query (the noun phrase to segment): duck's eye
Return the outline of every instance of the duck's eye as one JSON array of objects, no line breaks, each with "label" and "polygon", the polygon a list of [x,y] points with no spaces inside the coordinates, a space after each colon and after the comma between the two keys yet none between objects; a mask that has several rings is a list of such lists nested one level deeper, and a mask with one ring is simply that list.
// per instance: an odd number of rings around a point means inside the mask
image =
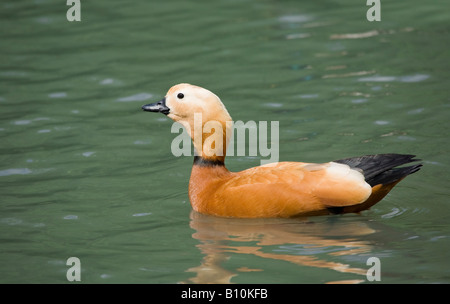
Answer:
[{"label": "duck's eye", "polygon": [[178,99],[183,99],[184,98],[184,94],[183,93],[179,93],[177,96]]}]

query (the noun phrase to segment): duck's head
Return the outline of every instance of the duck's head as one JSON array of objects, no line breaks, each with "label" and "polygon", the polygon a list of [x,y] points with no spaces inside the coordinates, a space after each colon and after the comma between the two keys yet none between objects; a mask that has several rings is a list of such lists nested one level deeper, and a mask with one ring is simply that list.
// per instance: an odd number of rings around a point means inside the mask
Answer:
[{"label": "duck's head", "polygon": [[[210,158],[211,154],[220,158],[225,156],[226,144],[231,134],[229,131],[232,127],[231,118],[228,112],[218,96],[208,90],[198,86],[183,83],[171,87],[164,98],[158,102],[141,106],[144,111],[163,113],[173,120],[183,125],[193,140],[197,155],[201,155],[205,158]],[[221,138],[207,138],[214,134],[218,136],[220,132]],[[219,145],[221,140],[224,145]],[[221,150],[223,152],[214,153]]]}]

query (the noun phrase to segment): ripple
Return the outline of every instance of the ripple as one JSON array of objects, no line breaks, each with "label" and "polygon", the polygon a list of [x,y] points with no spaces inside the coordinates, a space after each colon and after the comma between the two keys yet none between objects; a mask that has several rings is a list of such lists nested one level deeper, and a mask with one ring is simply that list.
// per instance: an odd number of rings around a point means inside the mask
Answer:
[{"label": "ripple", "polygon": [[23,220],[15,218],[2,218],[1,220],[0,218],[0,223],[13,226],[15,225],[19,225],[23,223]]},{"label": "ripple", "polygon": [[48,133],[52,131],[49,129],[40,129],[42,130],[38,130],[37,133]]},{"label": "ripple", "polygon": [[316,94],[303,94],[298,96],[300,97],[298,98],[307,99],[316,98],[320,95]]},{"label": "ripple", "polygon": [[343,249],[339,246],[324,246],[320,247],[316,245],[312,244],[304,244],[300,245],[296,244],[297,245],[282,245],[275,249],[273,249],[273,252],[279,252],[288,253],[296,255],[306,255],[327,254],[336,252],[341,250]]},{"label": "ripple", "polygon": [[370,31],[361,33],[356,33],[338,34],[334,34],[330,36],[330,39],[356,39],[367,38],[379,35],[380,33],[378,32],[380,31],[374,30]]},{"label": "ripple", "polygon": [[441,236],[439,236],[433,237],[429,240],[431,241],[437,241],[437,240],[446,238],[449,236],[443,235]]},{"label": "ripple", "polygon": [[149,99],[153,97],[153,94],[147,93],[139,93],[137,94],[125,97],[120,98],[115,101],[122,102],[129,102],[140,101],[144,101]]},{"label": "ripple", "polygon": [[265,103],[264,105],[268,107],[275,108],[279,108],[283,106],[283,104],[281,103]]},{"label": "ripple", "polygon": [[50,120],[50,118],[46,117],[36,117],[38,118],[34,118],[33,121],[37,121]]},{"label": "ripple", "polygon": [[76,215],[67,215],[63,217],[63,219],[70,220],[77,220],[78,218],[78,216]]},{"label": "ripple", "polygon": [[322,76],[322,78],[326,79],[327,78],[341,78],[357,76],[365,75],[374,73],[375,72],[371,70],[367,71],[362,71],[352,72],[340,74],[327,74]]},{"label": "ripple", "polygon": [[285,23],[301,23],[309,21],[312,19],[310,16],[299,14],[295,14],[297,15],[285,15],[278,18],[279,21]]},{"label": "ripple", "polygon": [[415,74],[417,75],[405,76],[399,77],[399,81],[404,82],[418,82],[423,81],[429,78],[431,76],[424,74]]},{"label": "ripple", "polygon": [[26,119],[18,120],[11,122],[15,125],[26,125],[30,124],[34,121],[50,120],[50,118],[46,117],[36,117],[38,118],[30,119]]},{"label": "ripple", "polygon": [[396,138],[402,141],[415,141],[416,139],[415,137],[409,136],[401,135]]},{"label": "ripple", "polygon": [[392,82],[396,81],[409,83],[418,82],[424,81],[430,77],[430,75],[422,74],[416,74],[396,77],[398,76],[384,76],[378,75],[367,77],[363,77],[358,79],[358,81],[365,82]]},{"label": "ripple", "polygon": [[89,157],[93,155],[94,154],[96,153],[92,151],[87,151],[89,152],[84,152],[81,154],[85,157]]},{"label": "ripple", "polygon": [[132,215],[132,216],[137,217],[147,216],[152,214],[151,212],[148,212],[144,213],[137,213]]},{"label": "ripple", "polygon": [[27,72],[19,71],[12,70],[14,71],[9,70],[11,71],[4,71],[0,72],[1,77],[2,76],[11,77],[24,77],[30,75]]},{"label": "ripple", "polygon": [[152,141],[150,140],[138,140],[134,141],[134,144],[137,145],[146,145],[151,144]]},{"label": "ripple", "polygon": [[108,274],[101,274],[100,277],[102,279],[108,279],[112,277],[112,275]]},{"label": "ripple", "polygon": [[366,98],[363,98],[359,99],[355,99],[350,101],[355,104],[359,104],[367,102],[369,100]]},{"label": "ripple", "polygon": [[384,218],[388,218],[388,219],[392,218],[397,217],[405,213],[408,209],[406,208],[402,208],[394,207],[391,212],[387,213],[388,214],[384,214],[380,217]]},{"label": "ripple", "polygon": [[111,78],[106,78],[102,80],[99,83],[102,85],[118,85],[122,83],[121,81]]},{"label": "ripple", "polygon": [[358,79],[358,81],[365,82],[392,82],[396,80],[397,78],[398,77],[390,76],[372,76],[368,77],[363,77]]},{"label": "ripple", "polygon": [[413,236],[408,237],[404,240],[411,240],[419,238],[419,236],[417,235],[415,235]]},{"label": "ripple", "polygon": [[439,162],[435,161],[431,161],[425,160],[424,163],[433,165],[437,165],[442,166],[443,164]]},{"label": "ripple", "polygon": [[42,24],[49,24],[53,22],[52,18],[48,17],[39,17],[34,19],[37,23]]},{"label": "ripple", "polygon": [[113,79],[109,78],[103,80],[99,83],[103,85],[109,84],[111,84],[115,81]]},{"label": "ripple", "polygon": [[26,168],[10,168],[12,169],[1,170],[0,172],[0,176],[21,175],[24,175],[32,173],[32,172],[30,169]]},{"label": "ripple", "polygon": [[26,226],[37,228],[43,227],[47,226],[45,224],[40,222],[34,223],[28,223],[22,220],[22,219],[11,217],[7,217],[9,218],[4,218],[0,219],[0,223],[3,224],[11,226],[21,225]]},{"label": "ripple", "polygon": [[424,108],[420,108],[412,110],[411,110],[406,113],[408,114],[418,114],[423,112],[424,110]]},{"label": "ripple", "polygon": [[65,92],[53,92],[55,93],[50,93],[48,96],[51,98],[55,98],[55,99],[59,98],[63,98],[67,97],[67,93]]},{"label": "ripple", "polygon": [[421,214],[425,214],[429,213],[429,209],[425,208],[414,208],[414,209],[402,207],[393,207],[390,212],[389,212],[385,214],[381,215],[381,218],[389,219],[401,216],[405,216],[403,217]]},{"label": "ripple", "polygon": [[33,121],[29,120],[19,120],[12,122],[16,125],[26,125],[31,123]]},{"label": "ripple", "polygon": [[9,168],[11,169],[1,170],[0,171],[0,177],[3,176],[19,175],[38,174],[49,172],[50,171],[55,169],[53,168],[40,168],[32,170],[28,168]]},{"label": "ripple", "polygon": [[311,34],[307,33],[296,33],[292,34],[286,35],[286,39],[290,40],[295,39],[300,39],[307,38],[311,36]]},{"label": "ripple", "polygon": [[64,262],[66,261],[61,260],[51,260],[47,261],[48,264],[57,266],[64,265],[64,267],[66,263]]}]

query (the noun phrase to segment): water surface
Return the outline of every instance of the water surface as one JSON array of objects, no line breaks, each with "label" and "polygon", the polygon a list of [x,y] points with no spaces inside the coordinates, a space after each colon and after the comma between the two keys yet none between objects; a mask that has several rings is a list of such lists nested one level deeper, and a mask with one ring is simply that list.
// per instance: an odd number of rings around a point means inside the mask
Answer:
[{"label": "water surface", "polygon": [[[449,23],[444,1],[382,3],[382,22],[367,22],[367,6],[351,1],[330,2],[266,1],[106,1],[82,1],[80,22],[67,22],[67,6],[57,0],[30,1],[2,1],[0,15],[0,266],[2,283],[66,283],[67,259],[74,256],[81,260],[81,283],[326,283],[333,282],[366,283],[367,259],[377,256],[381,262],[381,283],[449,283],[449,158]],[[187,190],[192,158],[173,156],[169,147],[176,134],[170,133],[171,123],[165,116],[141,112],[140,105],[162,99],[168,88],[182,81],[204,86],[219,95],[235,121],[280,121],[280,161],[322,162],[358,155],[390,152],[416,154],[423,160],[424,169],[401,182],[382,202],[359,215],[329,216],[303,219],[233,220],[199,215],[191,211]],[[227,158],[228,169],[237,171],[260,164],[260,157],[236,156]]]}]

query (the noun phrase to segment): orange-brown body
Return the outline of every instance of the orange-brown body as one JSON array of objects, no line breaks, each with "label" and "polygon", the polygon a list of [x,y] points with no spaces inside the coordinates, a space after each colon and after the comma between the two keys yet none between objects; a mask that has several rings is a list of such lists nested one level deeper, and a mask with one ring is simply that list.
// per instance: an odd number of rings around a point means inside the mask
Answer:
[{"label": "orange-brown body", "polygon": [[293,217],[298,216],[324,215],[332,213],[329,208],[342,207],[341,213],[354,213],[368,209],[383,198],[393,187],[397,182],[386,185],[379,184],[371,188],[368,198],[366,190],[349,183],[341,182],[335,182],[320,190],[316,187],[324,179],[325,170],[310,171],[297,166],[304,163],[278,163],[274,168],[261,166],[238,172],[231,172],[223,166],[205,166],[193,165],[189,185],[189,196],[193,209],[198,212],[218,216],[249,218]]}]

